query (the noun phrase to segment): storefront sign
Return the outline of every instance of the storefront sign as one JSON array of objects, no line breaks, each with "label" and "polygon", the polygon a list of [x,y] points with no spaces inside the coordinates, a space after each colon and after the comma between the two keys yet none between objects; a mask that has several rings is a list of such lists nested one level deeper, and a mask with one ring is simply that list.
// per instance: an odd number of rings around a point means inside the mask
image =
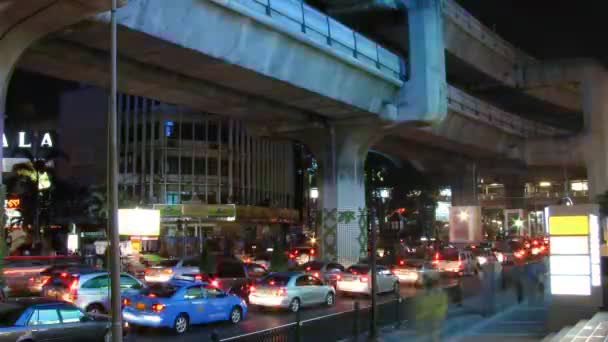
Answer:
[{"label": "storefront sign", "polygon": [[106,236],[106,232],[104,231],[94,231],[90,232],[81,232],[81,237],[86,238],[105,238]]},{"label": "storefront sign", "polygon": [[182,216],[182,205],[172,205],[158,204],[154,204],[153,208],[160,211],[160,215],[163,217],[172,216]]},{"label": "storefront sign", "polygon": [[50,132],[45,132],[36,136],[40,137],[35,141],[31,141],[32,137],[27,133],[29,132],[21,131],[17,134],[15,141],[10,143],[5,134],[2,135],[3,148],[11,148],[15,147],[22,148],[32,148],[32,145],[35,144],[40,147],[45,148],[52,148],[54,145],[54,141]]},{"label": "storefront sign", "polygon": [[8,209],[19,209],[20,207],[21,202],[20,198],[7,198],[9,199],[5,200],[5,208]]},{"label": "storefront sign", "polygon": [[236,206],[233,204],[228,204],[224,205],[208,205],[207,208],[208,217],[213,217],[220,218],[218,217],[227,218],[232,218],[236,217]]}]

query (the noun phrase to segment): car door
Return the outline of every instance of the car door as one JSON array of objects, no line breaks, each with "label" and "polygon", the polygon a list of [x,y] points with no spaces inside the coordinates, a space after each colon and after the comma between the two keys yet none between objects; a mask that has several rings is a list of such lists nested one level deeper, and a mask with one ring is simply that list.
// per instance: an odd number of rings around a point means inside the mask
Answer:
[{"label": "car door", "polygon": [[104,326],[101,322],[95,321],[91,318],[87,317],[81,310],[74,306],[66,304],[58,305],[58,309],[63,327],[62,328],[68,338],[66,341],[71,341],[76,342],[81,341],[85,341],[92,336],[102,336],[105,332]]},{"label": "car door", "polygon": [[209,317],[210,313],[209,314],[210,308],[206,299],[203,288],[199,285],[194,285],[187,288],[185,292],[184,297],[178,305],[183,305],[190,318],[192,324],[197,324],[204,323],[210,321]]},{"label": "car door", "polygon": [[228,302],[230,298],[229,298],[225,292],[220,289],[210,286],[204,286],[204,295],[206,296],[207,304],[209,308],[209,316],[211,321],[226,320],[231,308]]},{"label": "car door", "polygon": [[35,308],[35,309],[29,319],[27,324],[31,329],[31,335],[34,341],[40,342],[55,341],[68,341],[69,336],[66,334],[66,330],[62,329],[62,326],[58,310],[55,306],[43,306]]},{"label": "car door", "polygon": [[321,280],[313,276],[308,276],[308,283],[309,290],[311,294],[311,303],[317,304],[325,302],[325,296],[327,295],[328,289]]},{"label": "car door", "polygon": [[85,309],[91,303],[103,303],[107,309],[109,306],[109,277],[107,274],[103,274],[92,278],[86,281],[82,284],[78,290],[78,306],[82,305],[81,309]]},{"label": "car door", "polygon": [[312,301],[311,294],[312,296],[311,290],[309,284],[309,275],[301,275],[296,278],[294,289],[295,291],[294,295],[300,298],[301,304],[306,305],[310,304]]}]

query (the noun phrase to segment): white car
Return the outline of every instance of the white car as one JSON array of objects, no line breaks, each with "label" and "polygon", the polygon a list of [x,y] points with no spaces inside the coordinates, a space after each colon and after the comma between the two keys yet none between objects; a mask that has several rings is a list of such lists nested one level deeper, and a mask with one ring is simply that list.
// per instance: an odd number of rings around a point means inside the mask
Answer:
[{"label": "white car", "polygon": [[395,266],[392,271],[399,278],[400,283],[418,286],[423,286],[426,280],[435,281],[439,281],[440,277],[439,271],[437,269],[431,262],[423,260],[415,260],[410,259],[410,260],[405,261],[403,265]]},{"label": "white car", "polygon": [[[51,278],[48,283],[43,286],[42,291],[42,296],[66,301],[70,302],[89,313],[100,314],[107,314],[110,310],[110,276],[108,272],[104,271],[89,272],[91,273],[71,274],[67,280],[59,275]],[[133,295],[139,292],[144,286],[139,280],[127,273],[121,273],[120,278],[121,295]]]},{"label": "white car", "polygon": [[442,273],[452,274],[460,276],[465,275],[472,275],[478,271],[476,259],[470,251],[463,250],[459,250],[455,248],[448,248],[436,252],[433,258],[433,265]]},{"label": "white car", "polygon": [[145,281],[151,283],[166,282],[174,278],[189,274],[196,274],[200,273],[199,268],[199,259],[195,258],[188,258],[184,259],[170,259],[161,261],[159,265],[146,268],[144,277]]},{"label": "white car", "polygon": [[[337,281],[336,287],[337,293],[362,294],[371,295],[371,281],[370,266],[365,264],[358,264],[349,267],[342,275],[340,280]],[[383,266],[377,266],[377,293],[389,292],[393,292],[397,293],[399,290],[399,278]]]}]

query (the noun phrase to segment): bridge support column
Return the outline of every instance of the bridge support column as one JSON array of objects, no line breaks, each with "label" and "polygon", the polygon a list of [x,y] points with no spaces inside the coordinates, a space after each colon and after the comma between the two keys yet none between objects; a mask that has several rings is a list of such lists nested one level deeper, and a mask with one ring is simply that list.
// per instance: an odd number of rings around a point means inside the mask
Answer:
[{"label": "bridge support column", "polygon": [[321,257],[328,260],[335,260],[345,265],[351,265],[367,254],[367,236],[368,232],[365,187],[364,167],[367,154],[372,142],[372,137],[370,133],[373,129],[360,127],[330,126],[329,128],[308,133],[304,141],[315,155],[319,165],[319,172],[317,178],[317,183],[321,205],[321,212],[319,226],[319,240]]},{"label": "bridge support column", "polygon": [[409,43],[408,70],[408,79],[399,95],[398,104],[398,113],[400,121],[439,122],[447,116],[447,92],[445,50],[443,15],[440,0],[403,0],[407,10],[408,22],[407,26]]},{"label": "bridge support column", "polygon": [[475,206],[479,205],[477,182],[477,169],[475,164],[471,163],[465,165],[463,168],[463,173],[457,177],[452,179],[451,183],[452,201],[452,206]]},{"label": "bridge support column", "polygon": [[596,196],[608,190],[608,72],[594,68],[586,68],[584,78],[582,84],[584,123],[585,132],[584,139],[585,163],[586,163],[590,200],[595,202]]}]

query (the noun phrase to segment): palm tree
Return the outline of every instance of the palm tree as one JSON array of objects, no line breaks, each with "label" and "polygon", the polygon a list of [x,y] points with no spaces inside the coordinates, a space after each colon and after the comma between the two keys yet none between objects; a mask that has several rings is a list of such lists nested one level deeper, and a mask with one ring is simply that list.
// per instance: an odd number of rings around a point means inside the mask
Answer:
[{"label": "palm tree", "polygon": [[34,148],[33,150],[21,148],[14,150],[14,155],[23,157],[27,160],[22,163],[15,164],[12,169],[12,176],[7,179],[7,189],[12,193],[17,194],[21,198],[23,218],[22,224],[27,224],[31,223],[33,228],[32,235],[34,244],[40,243],[40,215],[42,210],[48,207],[51,200],[51,190],[53,186],[54,170],[54,161],[60,159],[68,160],[67,155],[60,150],[55,148],[42,149]]}]

